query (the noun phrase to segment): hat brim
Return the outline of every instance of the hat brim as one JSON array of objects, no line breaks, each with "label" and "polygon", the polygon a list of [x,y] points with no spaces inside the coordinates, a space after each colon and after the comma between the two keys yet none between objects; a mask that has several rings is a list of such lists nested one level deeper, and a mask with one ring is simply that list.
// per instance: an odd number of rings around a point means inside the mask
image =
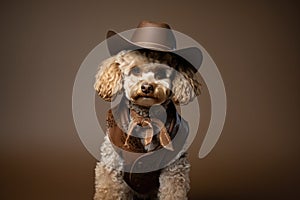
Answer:
[{"label": "hat brim", "polygon": [[112,55],[116,55],[118,53],[123,50],[132,50],[143,49],[147,49],[164,52],[169,52],[181,57],[191,64],[194,68],[195,73],[200,67],[202,63],[203,57],[203,55],[200,49],[196,47],[190,47],[181,49],[167,50],[160,49],[156,48],[142,46],[138,44],[134,43],[116,32],[111,30],[110,29],[107,33],[107,41],[106,39],[108,49],[110,54]]}]

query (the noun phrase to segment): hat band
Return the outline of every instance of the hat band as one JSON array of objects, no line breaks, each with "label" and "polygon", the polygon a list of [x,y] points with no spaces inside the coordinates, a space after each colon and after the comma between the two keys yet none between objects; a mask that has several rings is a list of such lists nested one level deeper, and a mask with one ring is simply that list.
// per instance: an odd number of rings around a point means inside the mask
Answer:
[{"label": "hat band", "polygon": [[161,44],[149,42],[136,42],[134,43],[142,47],[156,50],[160,50],[167,51],[173,50],[176,48],[171,48],[167,46]]}]

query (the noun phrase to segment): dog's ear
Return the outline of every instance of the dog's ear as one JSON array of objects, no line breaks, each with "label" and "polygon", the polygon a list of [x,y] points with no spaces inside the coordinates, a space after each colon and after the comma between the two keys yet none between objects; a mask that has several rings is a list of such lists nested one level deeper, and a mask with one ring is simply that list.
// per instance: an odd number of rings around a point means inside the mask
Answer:
[{"label": "dog's ear", "polygon": [[187,104],[191,101],[197,96],[200,95],[201,91],[201,85],[199,80],[200,78],[197,73],[193,73],[192,71],[187,69],[183,70],[179,69],[176,73],[175,77],[172,83],[172,90],[173,96],[172,98],[175,103],[183,105]]},{"label": "dog's ear", "polygon": [[94,86],[95,89],[100,97],[107,101],[112,101],[118,92],[120,92],[122,88],[122,73],[118,66],[120,65],[117,61],[117,56],[114,56],[107,59],[100,64],[98,73],[96,75],[96,80]]}]

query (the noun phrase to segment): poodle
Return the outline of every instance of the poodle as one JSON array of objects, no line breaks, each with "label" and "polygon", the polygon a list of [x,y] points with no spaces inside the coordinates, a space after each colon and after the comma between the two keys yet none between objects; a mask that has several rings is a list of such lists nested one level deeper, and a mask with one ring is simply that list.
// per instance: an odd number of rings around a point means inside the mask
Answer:
[{"label": "poodle", "polygon": [[94,87],[98,95],[106,101],[113,101],[119,94],[123,94],[119,104],[107,112],[107,129],[104,142],[101,146],[101,159],[97,164],[95,171],[95,189],[94,200],[128,200],[149,199],[172,200],[182,200],[187,199],[187,194],[190,188],[189,183],[189,174],[190,166],[187,156],[185,145],[189,130],[188,124],[180,115],[179,105],[187,104],[200,94],[200,85],[199,76],[185,59],[170,52],[164,52],[146,49],[139,49],[135,50],[124,50],[102,62],[97,73]]}]

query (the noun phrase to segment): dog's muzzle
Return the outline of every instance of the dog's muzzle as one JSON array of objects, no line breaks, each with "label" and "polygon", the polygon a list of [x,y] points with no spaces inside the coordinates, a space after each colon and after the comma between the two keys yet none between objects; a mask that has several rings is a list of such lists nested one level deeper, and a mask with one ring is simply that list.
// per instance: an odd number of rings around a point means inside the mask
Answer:
[{"label": "dog's muzzle", "polygon": [[141,91],[145,94],[150,94],[154,92],[154,85],[147,82],[143,82],[141,85]]}]

